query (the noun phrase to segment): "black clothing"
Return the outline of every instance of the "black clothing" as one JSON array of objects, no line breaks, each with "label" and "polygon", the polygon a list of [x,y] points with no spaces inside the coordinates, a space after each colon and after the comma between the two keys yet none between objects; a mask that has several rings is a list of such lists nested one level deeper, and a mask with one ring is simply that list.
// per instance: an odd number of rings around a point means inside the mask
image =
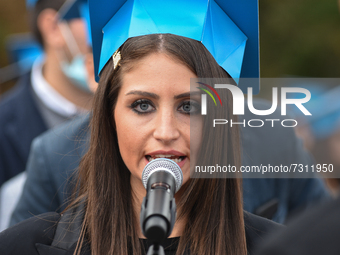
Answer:
[{"label": "black clothing", "polygon": [[266,240],[262,248],[260,248],[256,254],[261,255],[321,255],[325,254],[330,255],[340,255],[340,244],[339,240],[340,236],[340,198],[337,199],[316,207],[309,212],[295,219],[290,223],[288,227],[272,236]]},{"label": "black clothing", "polygon": [[[175,255],[177,250],[180,238],[178,237],[174,237],[176,238],[169,238],[163,243],[164,251],[165,255]],[[145,248],[145,254],[147,254],[148,249],[150,245],[147,239],[140,239],[142,243],[144,248]]]},{"label": "black clothing", "polygon": [[[46,213],[41,215],[30,218],[0,233],[0,255],[7,255],[72,255],[76,246],[76,239],[71,237],[63,239],[69,243],[66,243],[67,249],[63,249],[59,247],[61,241],[55,240],[56,229],[60,220],[64,218],[57,213]],[[248,252],[252,255],[254,248],[263,237],[270,232],[276,231],[282,227],[279,224],[246,212],[244,212],[245,227]],[[178,242],[179,238],[172,238],[167,240],[164,246],[166,255],[174,255],[177,249]],[[84,255],[90,255],[90,247],[85,245],[82,250]],[[76,226],[75,228],[71,229],[69,233],[76,232],[80,229]],[[147,248],[148,247],[147,240],[141,240]],[[61,229],[65,229],[63,225]],[[53,242],[55,246],[51,246]]]}]

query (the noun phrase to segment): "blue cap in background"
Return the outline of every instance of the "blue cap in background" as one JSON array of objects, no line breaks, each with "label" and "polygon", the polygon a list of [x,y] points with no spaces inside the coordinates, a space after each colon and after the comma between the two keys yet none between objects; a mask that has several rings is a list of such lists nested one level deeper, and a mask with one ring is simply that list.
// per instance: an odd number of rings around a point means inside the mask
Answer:
[{"label": "blue cap in background", "polygon": [[38,1],[39,0],[26,0],[26,6],[28,9],[33,8]]},{"label": "blue cap in background", "polygon": [[324,139],[332,135],[336,132],[340,130],[340,86],[332,89],[328,91],[323,93],[319,96],[313,100],[312,104],[309,108],[312,116],[308,118],[308,123],[315,138],[320,139]]}]

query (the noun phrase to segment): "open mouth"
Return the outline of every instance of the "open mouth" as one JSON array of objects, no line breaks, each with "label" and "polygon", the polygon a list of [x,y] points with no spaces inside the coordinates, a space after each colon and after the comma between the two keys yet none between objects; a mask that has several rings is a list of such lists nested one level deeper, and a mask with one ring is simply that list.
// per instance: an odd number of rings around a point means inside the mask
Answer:
[{"label": "open mouth", "polygon": [[145,156],[148,161],[151,162],[153,160],[160,158],[164,158],[169,159],[175,162],[175,163],[179,163],[186,158],[186,156],[182,156],[168,155],[164,155],[160,154],[158,155],[147,155]]}]

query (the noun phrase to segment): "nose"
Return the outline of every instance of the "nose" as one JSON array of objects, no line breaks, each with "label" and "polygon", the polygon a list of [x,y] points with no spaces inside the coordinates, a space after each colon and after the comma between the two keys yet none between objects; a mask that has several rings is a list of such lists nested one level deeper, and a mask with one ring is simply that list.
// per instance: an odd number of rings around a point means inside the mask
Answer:
[{"label": "nose", "polygon": [[158,115],[157,118],[155,125],[154,133],[153,134],[154,138],[166,144],[170,143],[175,140],[179,138],[180,134],[179,127],[179,123],[174,113],[172,112],[163,112]]}]

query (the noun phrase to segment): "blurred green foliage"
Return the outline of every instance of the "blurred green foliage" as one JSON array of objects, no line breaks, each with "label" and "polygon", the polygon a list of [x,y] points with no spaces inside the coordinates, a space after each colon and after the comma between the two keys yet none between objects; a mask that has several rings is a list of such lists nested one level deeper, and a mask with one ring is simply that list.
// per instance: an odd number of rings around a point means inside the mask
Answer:
[{"label": "blurred green foliage", "polygon": [[261,77],[268,77],[298,76],[315,77],[340,77],[340,14],[337,0],[287,0],[283,1],[277,0],[260,0],[260,45]]},{"label": "blurred green foliage", "polygon": [[[261,77],[268,77],[301,76],[314,77],[340,77],[340,14],[337,0],[260,0],[260,37]],[[25,0],[0,0],[0,67],[7,65],[7,58],[5,48],[5,37],[12,33],[20,33],[28,31],[27,19],[27,15],[25,11]]]}]

